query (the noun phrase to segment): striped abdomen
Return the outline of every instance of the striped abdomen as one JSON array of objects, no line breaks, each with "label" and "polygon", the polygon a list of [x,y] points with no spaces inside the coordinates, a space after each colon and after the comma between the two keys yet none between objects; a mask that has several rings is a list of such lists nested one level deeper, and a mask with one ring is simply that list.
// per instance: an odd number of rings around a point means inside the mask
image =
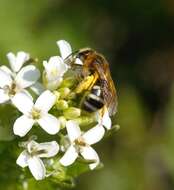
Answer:
[{"label": "striped abdomen", "polygon": [[100,86],[96,85],[94,85],[90,93],[86,96],[82,106],[83,108],[84,109],[89,112],[94,112],[100,109],[104,106],[104,100],[103,100]]}]

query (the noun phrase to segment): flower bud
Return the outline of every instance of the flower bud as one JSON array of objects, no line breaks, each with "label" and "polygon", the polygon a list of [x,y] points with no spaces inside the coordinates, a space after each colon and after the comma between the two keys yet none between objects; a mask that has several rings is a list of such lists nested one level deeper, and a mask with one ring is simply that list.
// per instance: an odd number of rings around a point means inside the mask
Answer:
[{"label": "flower bud", "polygon": [[73,107],[71,107],[69,108],[65,110],[64,110],[63,114],[64,113],[65,118],[69,119],[73,119],[79,117],[81,114],[81,109]]},{"label": "flower bud", "polygon": [[73,120],[76,121],[79,125],[83,127],[92,125],[92,124],[96,123],[96,118],[91,116],[82,116]]},{"label": "flower bud", "polygon": [[66,120],[64,116],[61,116],[57,119],[60,121],[60,125],[61,129],[65,128],[66,124]]},{"label": "flower bud", "polygon": [[57,91],[55,91],[53,92],[56,97],[56,103],[58,101],[60,97],[60,93]]},{"label": "flower bud", "polygon": [[56,103],[56,108],[59,110],[64,110],[68,108],[68,104],[67,101],[63,100],[58,100]]},{"label": "flower bud", "polygon": [[48,75],[47,77],[46,72],[43,72],[43,78],[42,76],[43,84],[46,88],[47,89],[52,90],[56,90],[62,81],[62,78],[57,78],[54,80],[49,80]]},{"label": "flower bud", "polygon": [[64,87],[70,88],[73,87],[76,83],[76,81],[74,77],[72,78],[73,77],[68,77],[66,78],[62,81],[61,85],[62,89]]},{"label": "flower bud", "polygon": [[67,97],[67,96],[70,92],[70,89],[66,87],[62,88],[59,89],[60,97],[61,98],[63,99]]}]

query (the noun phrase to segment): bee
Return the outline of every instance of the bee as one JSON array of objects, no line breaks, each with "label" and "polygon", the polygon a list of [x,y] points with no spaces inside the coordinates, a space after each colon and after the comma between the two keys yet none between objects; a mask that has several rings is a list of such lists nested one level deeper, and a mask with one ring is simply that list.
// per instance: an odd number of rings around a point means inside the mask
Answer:
[{"label": "bee", "polygon": [[78,95],[79,94],[85,91],[87,92],[81,102],[81,107],[85,110],[89,112],[94,112],[98,110],[103,110],[107,108],[108,111],[110,116],[114,115],[116,113],[117,109],[117,95],[115,86],[113,81],[111,75],[108,62],[107,61],[103,55],[89,48],[85,48],[77,51],[73,53],[65,59],[65,63],[69,64],[73,70],[77,71],[78,75],[79,84],[76,86],[75,91]]}]

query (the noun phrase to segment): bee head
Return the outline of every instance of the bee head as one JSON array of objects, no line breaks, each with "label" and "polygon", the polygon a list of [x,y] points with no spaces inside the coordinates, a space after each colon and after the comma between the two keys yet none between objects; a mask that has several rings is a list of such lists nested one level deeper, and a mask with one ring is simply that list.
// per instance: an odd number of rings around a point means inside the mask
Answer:
[{"label": "bee head", "polygon": [[93,53],[93,50],[89,48],[83,48],[85,49],[80,49],[77,54],[76,57],[77,58],[79,58],[83,63],[85,59],[92,53]]}]

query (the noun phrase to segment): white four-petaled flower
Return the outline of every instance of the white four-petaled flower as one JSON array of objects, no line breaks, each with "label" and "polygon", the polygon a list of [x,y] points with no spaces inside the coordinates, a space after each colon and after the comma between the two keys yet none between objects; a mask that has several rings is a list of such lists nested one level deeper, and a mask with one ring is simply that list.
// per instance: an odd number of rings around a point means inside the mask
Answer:
[{"label": "white four-petaled flower", "polygon": [[44,82],[47,89],[52,90],[56,90],[57,88],[60,84],[62,82],[64,73],[66,72],[68,68],[66,64],[64,62],[62,58],[58,56],[54,56],[50,58],[48,62],[47,61],[43,61],[44,69],[45,67],[44,78]]},{"label": "white four-petaled flower", "polygon": [[94,149],[90,146],[100,141],[103,137],[105,132],[104,128],[99,125],[96,126],[84,133],[82,133],[78,125],[75,121],[73,121],[71,120],[66,123],[66,127],[69,139],[71,144],[67,150],[64,155],[60,160],[60,163],[65,166],[68,166],[75,162],[79,154],[85,159],[85,160],[95,162],[90,164],[89,165],[90,169],[94,169],[99,163],[100,161],[98,155]]},{"label": "white four-petaled flower", "polygon": [[17,164],[23,168],[28,166],[32,174],[35,178],[37,180],[41,180],[45,178],[46,176],[46,169],[42,160],[40,159],[43,158],[49,158],[54,156],[58,153],[59,149],[59,146],[56,141],[42,143],[38,143],[32,140],[33,141],[29,141],[26,145],[26,150],[23,151],[19,156],[16,162]]},{"label": "white four-petaled flower", "polygon": [[35,66],[31,65],[26,66],[21,69],[21,68],[25,62],[29,59],[29,54],[28,54],[24,52],[19,52],[16,57],[13,53],[6,54],[9,60],[11,68],[11,70],[6,66],[4,66],[4,65],[0,67],[0,103],[4,103],[10,100],[12,100],[15,95],[20,92],[23,92],[29,95],[29,94],[26,90],[26,88],[30,87],[34,84],[36,83],[40,76],[40,72],[39,71]]},{"label": "white four-petaled flower", "polygon": [[59,40],[61,41],[57,41],[57,44],[60,50],[60,52],[61,56],[54,56],[50,58],[48,62],[47,61],[43,61],[43,65],[45,70],[44,71],[43,79],[45,87],[50,90],[56,90],[58,86],[59,86],[63,79],[63,76],[68,69],[69,66],[65,63],[65,59],[70,55],[72,54],[72,50],[70,44],[64,40]]},{"label": "white four-petaled flower", "polygon": [[52,107],[55,103],[56,99],[56,96],[48,90],[42,93],[38,98],[34,104],[31,98],[25,94],[23,93],[18,93],[13,99],[13,104],[24,114],[16,120],[13,127],[14,134],[22,137],[26,135],[35,123],[37,123],[49,134],[53,135],[57,133],[59,133],[58,132],[60,128],[60,121],[54,116],[48,113],[48,112]]}]

